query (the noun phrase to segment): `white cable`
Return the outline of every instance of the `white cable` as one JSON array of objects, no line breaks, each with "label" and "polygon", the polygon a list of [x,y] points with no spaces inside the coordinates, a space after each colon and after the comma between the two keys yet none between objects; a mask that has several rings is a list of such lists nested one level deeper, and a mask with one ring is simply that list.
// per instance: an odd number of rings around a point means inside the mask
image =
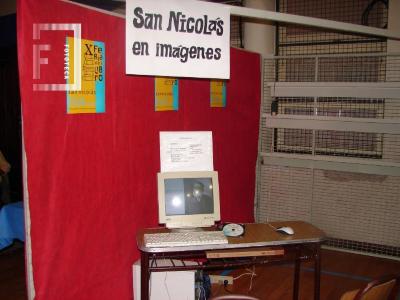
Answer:
[{"label": "white cable", "polygon": [[236,277],[233,278],[233,280],[236,280],[246,275],[252,276],[251,277],[250,281],[249,292],[252,288],[252,282],[254,277],[258,275],[255,272],[255,267],[254,265],[252,270],[247,268],[246,267],[246,271],[247,271],[249,272],[243,273],[241,274]]},{"label": "white cable", "polygon": [[253,275],[253,273],[252,272],[248,272],[246,273],[242,273],[242,274],[238,276],[233,278],[233,280],[236,280],[246,275]]},{"label": "white cable", "polygon": [[255,270],[255,266],[253,266],[253,270],[250,281],[249,291],[251,291],[252,287],[252,284],[254,276],[256,276]]},{"label": "white cable", "polygon": [[252,287],[253,277],[254,277],[252,274],[250,281],[250,285],[248,291],[251,291]]}]

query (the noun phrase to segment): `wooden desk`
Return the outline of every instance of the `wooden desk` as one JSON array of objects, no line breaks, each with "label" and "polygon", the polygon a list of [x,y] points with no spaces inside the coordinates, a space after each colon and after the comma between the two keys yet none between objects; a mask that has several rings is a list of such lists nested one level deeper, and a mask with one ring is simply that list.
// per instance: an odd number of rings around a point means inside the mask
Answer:
[{"label": "wooden desk", "polygon": [[[149,278],[151,272],[170,271],[195,270],[199,269],[208,270],[239,268],[257,265],[262,265],[294,262],[294,276],[293,299],[298,300],[300,265],[301,261],[314,260],[314,300],[320,300],[320,252],[321,244],[325,239],[325,234],[313,225],[300,221],[287,221],[285,222],[271,222],[274,227],[289,226],[294,229],[294,235],[286,235],[276,232],[268,224],[245,224],[245,234],[241,237],[228,237],[229,244],[179,247],[149,248],[145,247],[143,238],[145,233],[167,232],[170,230],[163,228],[148,229],[140,230],[137,234],[137,245],[141,252],[141,300],[149,300]],[[247,250],[256,251],[261,247],[265,252],[265,247],[283,249],[285,254],[281,255],[241,257],[242,258],[207,259],[206,252],[212,250]],[[183,263],[178,265],[166,267],[158,267],[153,263],[159,258],[167,259],[190,260],[199,261],[196,265]]]}]

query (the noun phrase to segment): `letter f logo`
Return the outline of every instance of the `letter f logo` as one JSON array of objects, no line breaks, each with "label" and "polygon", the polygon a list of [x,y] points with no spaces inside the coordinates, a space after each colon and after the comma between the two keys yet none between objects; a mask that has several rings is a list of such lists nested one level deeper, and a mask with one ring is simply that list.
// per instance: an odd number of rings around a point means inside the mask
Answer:
[{"label": "letter f logo", "polygon": [[[38,24],[33,24],[33,40],[36,41],[40,40],[40,31],[74,31],[74,37],[74,74],[75,82],[72,84],[57,84],[53,83],[47,84],[39,83],[33,83],[33,90],[36,91],[77,91],[81,89],[81,24],[65,24],[49,23],[47,24],[42,23]],[[41,57],[41,52],[51,50],[51,46],[48,44],[33,44],[33,80],[40,80],[40,66],[50,63],[47,57]]]}]

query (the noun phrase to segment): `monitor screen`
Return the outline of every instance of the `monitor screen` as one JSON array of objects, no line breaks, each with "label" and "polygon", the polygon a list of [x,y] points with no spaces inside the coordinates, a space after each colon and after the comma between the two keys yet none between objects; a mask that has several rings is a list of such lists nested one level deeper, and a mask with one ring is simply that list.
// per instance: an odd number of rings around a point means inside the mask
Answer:
[{"label": "monitor screen", "polygon": [[214,212],[213,195],[213,185],[212,178],[182,178],[166,179],[164,180],[165,196],[165,207],[166,215],[170,216],[175,215],[209,214]]},{"label": "monitor screen", "polygon": [[220,216],[219,209],[219,194],[218,177],[217,172],[212,171],[206,172],[171,172],[158,174],[159,206],[159,217],[160,223],[164,223],[169,227],[200,227],[213,225],[215,221],[219,220]]}]

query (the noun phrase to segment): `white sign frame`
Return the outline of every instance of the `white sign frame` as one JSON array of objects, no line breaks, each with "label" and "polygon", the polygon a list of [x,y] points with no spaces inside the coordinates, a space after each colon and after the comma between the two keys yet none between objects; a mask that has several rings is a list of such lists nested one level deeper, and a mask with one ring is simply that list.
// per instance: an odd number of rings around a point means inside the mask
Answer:
[{"label": "white sign frame", "polygon": [[230,79],[230,11],[229,7],[207,2],[191,0],[126,0],[126,74],[161,76]]}]

